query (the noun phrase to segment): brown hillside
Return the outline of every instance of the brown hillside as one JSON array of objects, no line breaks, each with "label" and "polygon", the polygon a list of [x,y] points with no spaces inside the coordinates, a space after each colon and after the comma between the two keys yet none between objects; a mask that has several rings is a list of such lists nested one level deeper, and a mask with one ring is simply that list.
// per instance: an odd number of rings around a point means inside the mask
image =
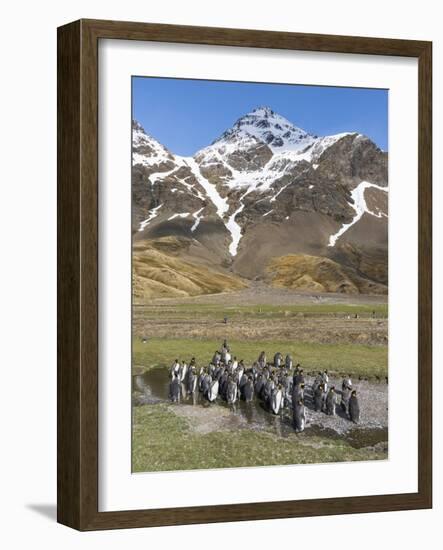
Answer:
[{"label": "brown hillside", "polygon": [[232,291],[241,289],[247,286],[240,278],[215,271],[201,264],[192,264],[179,257],[180,252],[185,252],[189,245],[187,240],[174,237],[167,237],[153,241],[134,241],[133,246],[133,295],[136,302],[163,297],[183,297]]},{"label": "brown hillside", "polygon": [[360,276],[354,271],[326,258],[301,254],[293,254],[272,259],[267,268],[267,272],[272,286],[305,291],[356,294],[387,294],[387,286],[375,283]]}]

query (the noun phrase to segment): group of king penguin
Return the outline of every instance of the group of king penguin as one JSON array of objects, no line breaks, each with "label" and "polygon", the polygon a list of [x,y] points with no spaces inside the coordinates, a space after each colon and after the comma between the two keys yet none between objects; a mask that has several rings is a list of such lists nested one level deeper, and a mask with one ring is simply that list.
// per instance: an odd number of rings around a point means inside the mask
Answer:
[{"label": "group of king penguin", "polygon": [[[251,367],[246,368],[243,361],[232,355],[228,342],[224,340],[220,349],[215,352],[208,366],[197,368],[194,356],[188,364],[184,361],[175,360],[170,369],[169,399],[174,402],[179,402],[182,396],[196,396],[199,392],[207,402],[214,402],[218,397],[232,406],[238,399],[251,403],[254,397],[262,401],[265,407],[271,414],[278,415],[288,407],[292,408],[293,426],[296,432],[302,432],[306,425],[305,388],[305,379],[303,370],[299,364],[293,365],[292,357],[288,354],[284,359],[280,352],[275,353],[272,362],[268,362],[265,351],[261,352]],[[339,393],[341,393],[340,407],[352,422],[358,423],[360,418],[360,409],[357,394],[349,375],[343,379],[341,392],[337,392],[334,386],[330,387],[328,371],[318,373],[312,385],[310,398],[315,411],[335,416]]]}]

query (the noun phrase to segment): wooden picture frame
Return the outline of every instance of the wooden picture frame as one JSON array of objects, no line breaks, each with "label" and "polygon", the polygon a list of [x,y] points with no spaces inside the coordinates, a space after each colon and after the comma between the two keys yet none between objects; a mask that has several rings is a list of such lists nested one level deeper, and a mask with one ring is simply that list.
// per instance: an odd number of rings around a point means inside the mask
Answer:
[{"label": "wooden picture frame", "polygon": [[[217,522],[431,508],[432,504],[432,390],[431,354],[432,336],[432,221],[431,217],[432,193],[432,46],[431,42],[372,38],[307,34],[91,20],[80,20],[58,28],[58,522],[80,530],[90,530]],[[418,124],[419,244],[419,278],[418,475],[417,493],[305,500],[110,512],[98,512],[98,186],[98,43],[100,39],[132,40],[245,47],[410,57],[418,58],[419,116]]]}]

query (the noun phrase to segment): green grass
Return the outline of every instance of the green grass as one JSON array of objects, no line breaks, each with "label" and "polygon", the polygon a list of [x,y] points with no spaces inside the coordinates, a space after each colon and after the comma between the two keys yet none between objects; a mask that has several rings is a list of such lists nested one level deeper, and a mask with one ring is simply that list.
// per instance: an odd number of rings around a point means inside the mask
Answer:
[{"label": "green grass", "polygon": [[149,316],[149,312],[154,317],[162,317],[187,318],[191,315],[202,314],[213,316],[217,318],[238,316],[245,317],[276,317],[301,314],[312,316],[319,315],[353,315],[370,316],[373,310],[378,318],[386,318],[388,314],[388,304],[361,304],[357,305],[339,304],[317,304],[295,305],[281,305],[277,306],[269,305],[261,305],[239,306],[237,305],[227,306],[216,304],[167,304],[165,305],[151,305],[135,306],[135,313],[142,312],[144,317]]},{"label": "green grass", "polygon": [[297,464],[378,459],[386,459],[386,453],[364,449],[355,449],[342,440],[328,440],[315,437],[304,438],[304,434],[290,436],[286,438],[280,438],[270,433],[247,430],[231,431],[220,431],[203,434],[194,433],[186,420],[175,415],[170,405],[153,405],[133,408],[133,443],[132,468],[134,472],[154,471],[189,470],[195,469]]},{"label": "green grass", "polygon": [[[258,358],[259,353],[263,350],[267,352],[269,359],[278,350],[284,355],[288,353],[292,355],[294,362],[299,362],[306,371],[313,370],[327,369],[333,372],[343,372],[350,373],[354,377],[361,374],[369,377],[380,376],[386,376],[388,369],[388,350],[386,346],[370,346],[358,344],[334,344],[298,343],[291,341],[263,341],[259,342],[230,340],[229,345],[238,359],[244,359],[248,366]],[[145,345],[137,337],[133,342],[133,363],[137,368],[141,367],[145,370],[158,366],[169,367],[175,358],[182,359],[189,361],[192,356],[196,357],[198,364],[207,364],[211,358],[215,350],[220,347],[221,342],[213,340],[161,338],[151,338]]]}]

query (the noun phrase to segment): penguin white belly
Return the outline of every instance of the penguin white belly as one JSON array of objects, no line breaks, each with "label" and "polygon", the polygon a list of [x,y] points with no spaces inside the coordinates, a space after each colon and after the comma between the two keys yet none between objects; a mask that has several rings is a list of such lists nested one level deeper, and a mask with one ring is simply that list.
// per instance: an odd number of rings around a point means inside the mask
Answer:
[{"label": "penguin white belly", "polygon": [[282,393],[279,389],[279,391],[275,392],[272,397],[271,404],[274,414],[278,414],[279,411],[281,406],[282,397]]},{"label": "penguin white belly", "polygon": [[181,380],[182,382],[185,378],[187,371],[187,365],[184,365],[182,371],[181,376]]},{"label": "penguin white belly", "polygon": [[211,386],[208,393],[208,397],[211,402],[215,400],[217,396],[218,393],[219,383],[217,379]]},{"label": "penguin white belly", "polygon": [[233,401],[234,403],[237,399],[237,386],[235,386],[233,394]]}]

